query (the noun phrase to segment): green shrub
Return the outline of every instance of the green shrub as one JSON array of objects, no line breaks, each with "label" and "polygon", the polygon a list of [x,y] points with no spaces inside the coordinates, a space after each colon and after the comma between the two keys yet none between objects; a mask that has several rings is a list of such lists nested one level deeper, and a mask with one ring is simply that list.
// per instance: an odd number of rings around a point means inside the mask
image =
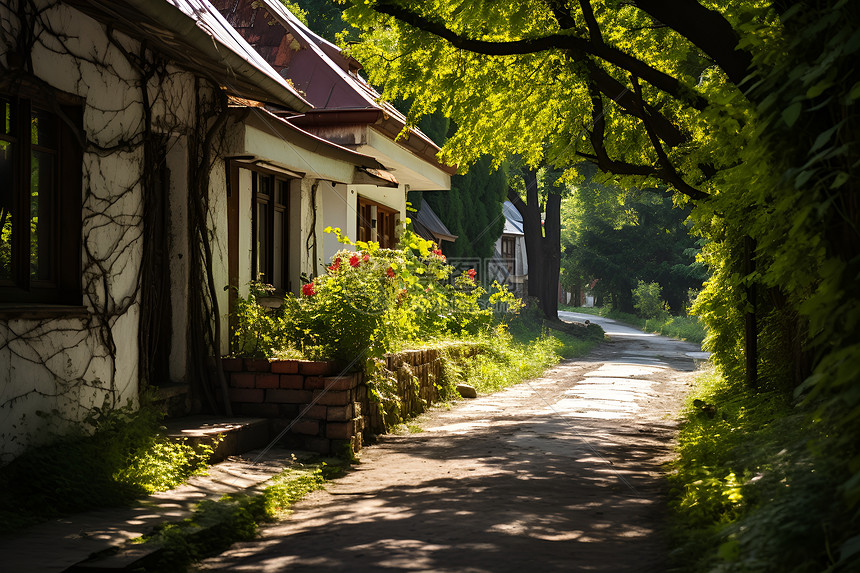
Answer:
[{"label": "green shrub", "polygon": [[452,279],[453,270],[435,245],[407,230],[402,235],[400,249],[381,249],[378,243],[351,242],[336,229],[326,229],[336,234],[341,242],[352,246],[356,250],[340,250],[333,258],[325,273],[303,285],[300,297],[287,296],[281,308],[274,311],[263,308],[257,301],[258,293],[267,291],[265,285],[253,285],[248,298],[239,298],[234,311],[237,325],[233,348],[234,353],[245,356],[273,356],[287,349],[297,350],[309,358],[337,359],[346,364],[366,365],[372,369],[371,361],[390,351],[431,340],[453,336],[476,336],[489,333],[518,312],[520,303],[506,288],[495,283],[488,292],[476,283],[473,269]]},{"label": "green shrub", "polygon": [[[676,568],[685,572],[710,571],[740,572],[753,571],[784,571],[807,572],[831,570],[850,570],[851,558],[857,566],[857,554],[851,556],[843,549],[850,546],[850,518],[843,510],[845,503],[836,486],[847,476],[835,463],[817,458],[815,450],[809,447],[810,439],[824,438],[823,429],[785,393],[774,391],[758,392],[720,376],[711,369],[702,373],[684,411],[684,423],[679,438],[679,458],[674,462],[670,476]],[[834,567],[841,556],[844,560],[842,568]]]},{"label": "green shrub", "polygon": [[175,487],[192,475],[205,471],[213,447],[207,446],[192,447],[182,442],[174,442],[159,434],[161,413],[149,407],[135,409],[131,406],[115,409],[106,406],[94,409],[79,432],[55,444],[30,450],[0,469],[0,531],[13,531],[23,525],[38,522],[53,516],[87,510],[93,508],[127,504],[142,495]]},{"label": "green shrub", "polygon": [[647,283],[641,280],[639,280],[636,288],[631,291],[633,296],[634,306],[637,310],[640,317],[648,319],[653,318],[664,320],[669,317],[668,306],[662,299],[662,288],[657,282]]}]

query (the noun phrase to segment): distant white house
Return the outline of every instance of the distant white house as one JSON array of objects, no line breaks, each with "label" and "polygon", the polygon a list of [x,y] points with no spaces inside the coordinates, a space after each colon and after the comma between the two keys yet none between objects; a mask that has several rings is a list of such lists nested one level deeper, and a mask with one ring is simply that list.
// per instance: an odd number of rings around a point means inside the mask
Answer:
[{"label": "distant white house", "polygon": [[505,222],[504,228],[501,235],[494,245],[494,254],[493,259],[488,265],[488,272],[490,279],[506,285],[516,294],[521,297],[526,295],[528,290],[528,260],[526,251],[522,217],[511,202],[507,201],[502,206]]}]

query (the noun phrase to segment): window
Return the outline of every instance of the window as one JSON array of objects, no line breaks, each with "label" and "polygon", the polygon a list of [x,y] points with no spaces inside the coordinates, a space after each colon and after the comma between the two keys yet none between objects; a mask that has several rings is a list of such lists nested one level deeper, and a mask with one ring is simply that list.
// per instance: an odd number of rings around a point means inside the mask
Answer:
[{"label": "window", "polygon": [[288,253],[288,214],[289,180],[280,178],[275,175],[252,171],[252,190],[253,198],[252,229],[253,235],[252,274],[264,282],[273,285],[279,294],[289,290],[287,257]]},{"label": "window", "polygon": [[510,275],[515,275],[515,237],[507,237],[503,236],[501,240],[501,253],[503,261],[505,264]]},{"label": "window", "polygon": [[358,240],[365,242],[374,241],[378,242],[382,248],[394,248],[397,243],[396,228],[397,228],[399,212],[383,205],[358,197]]},{"label": "window", "polygon": [[81,175],[82,153],[66,120],[80,125],[81,111],[77,106],[60,106],[65,119],[48,110],[53,107],[39,97],[28,98],[0,94],[0,302],[27,303],[81,304]]}]

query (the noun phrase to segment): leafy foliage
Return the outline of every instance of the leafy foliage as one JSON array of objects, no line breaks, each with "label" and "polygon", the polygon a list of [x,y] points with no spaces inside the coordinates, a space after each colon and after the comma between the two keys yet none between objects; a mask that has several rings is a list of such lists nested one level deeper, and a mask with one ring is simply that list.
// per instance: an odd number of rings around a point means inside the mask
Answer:
[{"label": "leafy foliage", "polygon": [[576,186],[562,204],[564,224],[562,233],[563,255],[563,283],[573,291],[598,279],[591,290],[601,299],[626,312],[633,312],[631,293],[639,281],[660,283],[671,310],[676,314],[684,313],[689,305],[688,292],[700,290],[708,275],[705,265],[696,261],[699,247],[686,222],[691,210],[687,207],[675,207],[670,196],[659,190],[623,190],[614,186],[595,183],[593,172],[586,181]]},{"label": "leafy foliage", "polygon": [[644,318],[668,318],[667,304],[662,300],[662,289],[659,283],[654,282],[650,283],[646,283],[640,280],[632,293],[635,307],[639,315]]},{"label": "leafy foliage", "polygon": [[352,242],[336,229],[328,229],[338,235],[339,241],[355,246],[357,250],[344,249],[335,255],[325,273],[304,286],[298,299],[288,296],[278,311],[267,311],[255,300],[256,292],[265,287],[255,286],[248,299],[239,299],[236,306],[237,336],[234,353],[271,356],[286,349],[296,349],[306,356],[335,359],[351,364],[363,364],[399,347],[447,336],[474,336],[492,332],[496,326],[518,311],[520,303],[508,290],[495,283],[488,292],[476,282],[474,269],[452,278],[453,269],[433,243],[405,230],[402,236],[400,249],[381,249],[378,243]]},{"label": "leafy foliage", "polygon": [[685,571],[823,571],[840,559],[831,547],[843,528],[850,526],[838,509],[841,502],[836,485],[845,477],[835,460],[822,461],[805,444],[819,431],[806,415],[791,404],[790,396],[778,391],[757,392],[732,383],[712,371],[704,371],[699,377],[697,389],[688,399],[679,442],[680,457],[675,463],[670,478],[673,489],[674,529],[677,549],[674,553],[677,567]]}]

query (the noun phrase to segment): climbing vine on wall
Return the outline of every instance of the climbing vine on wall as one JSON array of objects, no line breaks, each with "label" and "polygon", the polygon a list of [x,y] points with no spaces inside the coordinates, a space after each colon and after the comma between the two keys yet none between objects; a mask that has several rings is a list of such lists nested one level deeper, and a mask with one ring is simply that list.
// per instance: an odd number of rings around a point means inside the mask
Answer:
[{"label": "climbing vine on wall", "polygon": [[[226,99],[217,82],[178,70],[153,50],[106,27],[101,38],[87,38],[65,28],[73,16],[62,3],[27,0],[0,0],[0,10],[9,15],[0,25],[0,88],[13,96],[23,85],[39,90],[48,101],[55,101],[58,88],[38,77],[48,70],[60,77],[56,84],[83,97],[84,129],[69,119],[58,105],[53,112],[70,127],[83,151],[82,196],[82,295],[84,310],[64,315],[19,314],[0,321],[0,356],[11,365],[0,388],[0,437],[5,445],[0,457],[12,456],[27,444],[15,444],[22,427],[34,427],[33,415],[46,419],[35,424],[59,432],[85,418],[88,410],[106,405],[114,408],[137,398],[138,391],[169,376],[166,359],[174,337],[185,334],[172,332],[170,301],[171,244],[188,244],[188,375],[196,396],[209,408],[215,407],[207,380],[218,372],[210,357],[217,355],[220,324],[212,318],[219,316],[213,273],[213,217],[209,200],[209,177],[221,150],[226,120]],[[171,233],[170,180],[187,182],[187,237]],[[168,173],[165,162],[174,145],[187,144],[188,173]],[[134,341],[128,332],[139,333]]]}]

